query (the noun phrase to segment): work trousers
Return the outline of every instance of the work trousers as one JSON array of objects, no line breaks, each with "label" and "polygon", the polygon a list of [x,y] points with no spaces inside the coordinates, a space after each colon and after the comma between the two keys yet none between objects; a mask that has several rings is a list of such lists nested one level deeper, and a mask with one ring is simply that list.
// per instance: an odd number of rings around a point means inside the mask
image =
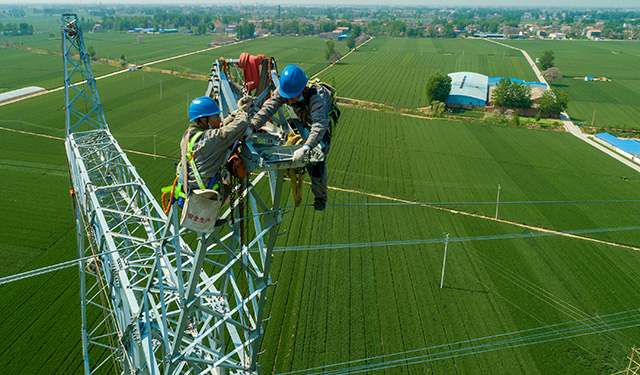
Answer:
[{"label": "work trousers", "polygon": [[328,131],[323,138],[324,147],[321,148],[326,158],[321,162],[314,165],[310,163],[305,167],[311,178],[311,190],[315,198],[327,201],[327,192],[328,190],[327,183],[326,162],[330,148],[331,137]]}]

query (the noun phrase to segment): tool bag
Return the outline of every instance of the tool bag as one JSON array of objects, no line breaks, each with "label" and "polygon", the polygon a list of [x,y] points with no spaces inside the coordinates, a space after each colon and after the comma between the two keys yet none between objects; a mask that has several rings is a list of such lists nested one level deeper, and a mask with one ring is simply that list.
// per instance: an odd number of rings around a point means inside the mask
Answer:
[{"label": "tool bag", "polygon": [[[187,160],[186,155],[187,143],[190,138],[190,133],[183,139],[182,150],[182,174],[182,188],[186,198],[180,221],[181,226],[197,232],[210,233],[214,230],[215,224],[223,204],[223,197],[218,191],[211,189],[206,189],[203,184],[199,189],[195,189],[188,193],[187,188]],[[195,162],[192,157],[190,164],[195,171]]]}]

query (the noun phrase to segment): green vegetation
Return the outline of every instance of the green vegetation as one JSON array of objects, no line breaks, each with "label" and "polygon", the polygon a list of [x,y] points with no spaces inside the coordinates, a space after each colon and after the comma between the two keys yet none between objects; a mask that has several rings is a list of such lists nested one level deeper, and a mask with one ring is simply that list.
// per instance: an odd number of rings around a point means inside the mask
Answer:
[{"label": "green vegetation", "polygon": [[331,60],[332,56],[334,55],[335,49],[335,43],[331,40],[327,40],[325,43],[325,50],[324,55],[326,60]]},{"label": "green vegetation", "polygon": [[[197,54],[157,64],[155,67],[177,71],[188,69],[194,73],[208,75],[213,61],[221,56],[229,58],[237,58],[243,51],[253,55],[262,54],[276,57],[280,71],[289,64],[298,64],[310,78],[328,65],[324,56],[325,40],[317,37],[269,37],[251,40],[241,43],[218,48]],[[335,49],[343,53],[348,52],[344,43],[335,44]]]},{"label": "green vegetation", "polygon": [[540,112],[546,113],[550,113],[559,114],[567,109],[569,99],[568,94],[563,90],[559,89],[554,93],[549,90],[544,92],[540,99],[539,106]]},{"label": "green vegetation", "polygon": [[[554,89],[559,88],[566,90],[571,102],[568,108],[568,114],[574,122],[606,128],[636,130],[640,129],[640,108],[637,104],[640,93],[640,71],[630,68],[637,66],[640,53],[640,41],[609,41],[601,43],[592,41],[577,40],[569,41],[543,41],[527,40],[523,41],[509,40],[503,43],[524,49],[532,56],[538,56],[552,44],[556,55],[555,65],[562,71],[565,79],[548,81]],[[607,82],[596,81],[592,82],[583,81],[585,76],[605,77],[612,80]]]},{"label": "green vegetation", "polygon": [[[63,61],[61,55],[46,54],[36,53],[21,49],[13,48],[0,49],[1,58],[0,71],[0,92],[10,91],[28,86],[38,86],[47,89],[57,88],[63,85],[62,66]],[[99,64],[93,64],[92,69],[94,76],[98,76],[115,71],[117,68]]]},{"label": "green vegetation", "polygon": [[[640,265],[640,252],[577,238],[554,236],[449,243],[445,288],[439,289],[444,243],[392,246],[391,241],[470,237],[500,234],[523,235],[537,231],[494,220],[495,204],[463,204],[420,206],[339,206],[343,204],[390,202],[371,193],[416,202],[493,202],[501,185],[499,219],[557,230],[571,230],[635,226],[640,219],[637,203],[598,203],[594,201],[635,199],[640,181],[628,168],[569,134],[451,120],[430,120],[344,107],[328,161],[329,185],[350,191],[330,190],[328,210],[318,214],[310,207],[297,208],[284,216],[276,246],[387,242],[382,246],[345,249],[276,252],[271,277],[279,282],[271,289],[260,365],[270,372],[279,373],[518,331],[638,308],[640,279],[632,277]],[[63,141],[0,130],[8,145],[0,151],[0,179],[21,187],[0,196],[0,206],[12,208],[1,219],[0,247],[9,249],[11,264],[0,257],[0,273],[4,275],[75,259],[76,241]],[[431,73],[468,70],[490,75],[534,79],[520,53],[482,41],[452,40],[375,39],[321,75],[324,81],[334,81],[342,95],[411,108],[424,105],[424,83]],[[72,268],[0,286],[0,363],[6,373],[22,373],[28,365],[34,375],[81,373],[80,320],[76,269]],[[170,181],[178,152],[178,141],[187,123],[186,112],[189,100],[202,94],[206,83],[152,72],[126,72],[97,82],[111,131],[123,148],[152,153],[155,132],[159,158],[128,153],[131,160],[153,193]],[[597,374],[621,371],[640,328],[634,328],[388,369],[389,374],[457,373],[547,374],[568,373]],[[242,51],[276,56],[281,66],[298,61],[310,76],[327,64],[322,58],[324,42],[318,38],[265,38],[180,59],[180,64],[204,72],[219,54],[235,58]],[[59,137],[64,137],[63,92],[57,92],[1,107],[1,127]],[[585,233],[592,238],[640,247],[638,230]],[[590,201],[594,203],[506,204],[520,201]],[[304,203],[311,203],[312,195],[305,188]],[[288,205],[294,201],[288,190],[284,193]],[[447,210],[452,209],[485,217],[469,216]],[[38,356],[26,355],[37,347]],[[103,373],[113,372],[107,364]]]},{"label": "green vegetation", "polygon": [[344,59],[336,66],[320,75],[321,80],[329,82],[333,80],[340,96],[369,101],[405,108],[419,108],[427,105],[424,92],[425,84],[430,76],[437,72],[444,74],[461,71],[471,71],[494,77],[512,77],[535,81],[535,75],[520,52],[482,40],[446,39],[407,39],[375,38]]},{"label": "green vegetation", "polygon": [[[116,60],[118,56],[124,54],[130,63],[146,63],[160,59],[207,48],[210,43],[214,42],[216,37],[211,35],[199,36],[180,34],[144,34],[144,40],[139,42],[137,38],[141,34],[118,32],[111,32],[107,33],[84,33],[84,39],[87,46],[92,45],[95,49],[97,58]],[[23,44],[28,47],[61,54],[61,44],[59,30],[53,38],[46,38],[41,35],[5,38],[14,44]]]},{"label": "green vegetation", "polygon": [[544,71],[555,66],[554,62],[555,58],[554,53],[552,50],[545,50],[539,58],[539,63],[541,72],[542,71]]},{"label": "green vegetation", "polygon": [[531,98],[531,88],[523,83],[512,81],[506,78],[499,81],[494,91],[493,91],[491,100],[495,106],[511,108],[530,108],[532,103]]},{"label": "green vegetation", "polygon": [[446,74],[438,73],[433,74],[435,75],[430,76],[426,84],[426,93],[427,103],[431,105],[435,101],[441,102],[445,102],[448,97],[451,90],[451,84],[452,80],[451,77]]}]

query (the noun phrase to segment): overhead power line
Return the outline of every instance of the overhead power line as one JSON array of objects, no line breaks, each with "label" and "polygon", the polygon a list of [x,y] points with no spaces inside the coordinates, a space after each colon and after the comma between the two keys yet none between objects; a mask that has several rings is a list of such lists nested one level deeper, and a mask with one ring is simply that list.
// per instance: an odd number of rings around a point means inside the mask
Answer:
[{"label": "overhead power line", "polygon": [[[446,238],[433,238],[431,239],[425,239],[394,241],[363,242],[355,243],[327,244],[275,247],[273,252],[298,251],[325,250],[346,249],[370,247],[414,245],[444,243]],[[568,235],[609,232],[636,230],[640,230],[640,226],[629,226],[623,227],[570,230],[571,231],[560,231],[510,234],[483,236],[455,237],[449,237],[448,242],[464,242],[526,238],[541,237],[561,235]],[[49,266],[2,278],[0,278],[0,285],[30,277],[71,267],[77,265],[80,261],[89,259],[93,257],[85,257]],[[226,254],[222,250],[214,250],[207,253],[211,255]],[[250,252],[257,252],[258,248],[251,248]],[[101,254],[108,254],[108,251]]]},{"label": "overhead power line", "polygon": [[[561,323],[472,339],[378,356],[332,364],[306,369],[281,373],[277,375],[291,375],[295,374],[314,375],[330,375],[353,374],[386,369],[394,367],[412,365],[444,359],[452,358],[548,342],[630,328],[640,326],[640,309],[633,309],[627,311],[597,316]],[[426,352],[429,354],[415,355],[420,352]],[[381,360],[372,364],[367,362]],[[406,357],[409,353],[415,356]],[[462,344],[470,344],[462,348]]]}]

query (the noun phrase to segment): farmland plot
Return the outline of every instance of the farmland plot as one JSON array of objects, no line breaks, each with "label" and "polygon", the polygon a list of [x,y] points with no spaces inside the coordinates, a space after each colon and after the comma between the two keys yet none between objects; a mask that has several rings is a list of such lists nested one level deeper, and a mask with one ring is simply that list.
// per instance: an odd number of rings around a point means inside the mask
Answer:
[{"label": "farmland plot", "polygon": [[[589,201],[631,199],[640,186],[639,179],[620,180],[630,170],[566,134],[458,122],[421,120],[395,115],[345,108],[328,161],[329,185],[361,192],[330,191],[328,211],[317,213],[308,205],[285,214],[271,276],[277,281],[268,299],[269,316],[259,365],[276,373],[420,349],[388,360],[470,347],[471,343],[455,343],[629,310],[638,307],[640,281],[632,276],[640,263],[637,251],[563,237],[533,237],[532,231],[508,224],[419,206],[352,206],[356,204],[389,202],[366,194],[373,193],[419,202],[485,202],[494,200],[498,183],[502,185],[501,201],[566,200]],[[7,338],[0,347],[0,365],[16,373],[32,364],[36,374],[77,373],[81,365],[76,269],[0,286],[0,334]],[[178,156],[177,143],[186,125],[187,94],[195,96],[204,91],[202,82],[146,73],[144,89],[140,72],[100,80],[98,85],[112,131],[123,147],[152,153],[155,131],[159,155]],[[637,327],[623,330],[386,369],[389,374],[426,373],[609,373],[626,366],[626,354],[640,332]],[[588,229],[634,225],[639,221],[635,203],[500,206],[500,219],[558,229]],[[58,136],[63,125],[62,94],[56,93],[3,107],[0,117],[4,125]],[[174,160],[128,154],[153,193],[172,178]],[[48,251],[24,267],[37,268],[75,257],[75,234],[68,230]],[[444,288],[439,288],[444,242],[445,232],[456,238],[511,234],[517,238],[450,242]],[[588,234],[640,246],[638,231]],[[496,206],[458,204],[453,208],[492,217]],[[26,180],[25,192],[40,188],[39,182]],[[310,245],[312,250],[291,251],[285,247]],[[71,215],[69,205],[63,205],[57,215]],[[39,348],[39,358],[25,355],[33,347]],[[398,246],[395,241],[433,240]],[[27,110],[35,105],[45,109],[41,115]],[[159,80],[163,80],[163,101],[159,94]],[[305,204],[313,199],[305,188]],[[289,205],[293,200],[287,190],[285,197]],[[38,306],[47,307],[35,317]],[[58,160],[44,153],[42,159]],[[26,113],[20,124],[15,118]],[[484,343],[497,342],[490,337]]]},{"label": "farmland plot", "polygon": [[[86,48],[93,47],[97,57],[118,61],[123,54],[127,62],[139,64],[204,49],[216,39],[214,35],[205,35],[199,36],[180,34],[142,34],[122,32],[90,33],[84,32],[84,39]],[[48,38],[41,35],[22,36],[8,38],[14,43],[21,43],[28,47],[59,53],[61,53],[59,28],[54,37]]]},{"label": "farmland plot", "polygon": [[[640,41],[608,41],[600,42],[580,40],[570,41],[521,41],[509,40],[504,43],[526,50],[533,59],[541,55],[544,50],[554,50],[555,64],[566,78],[549,82],[552,86],[566,90],[570,96],[570,102],[568,112],[574,122],[583,122],[591,124],[594,119],[595,126],[625,129],[640,129],[640,110],[637,104],[640,99],[640,72],[637,68],[640,51]],[[607,82],[584,82],[584,76],[607,77],[613,81]]]},{"label": "farmland plot", "polygon": [[[0,49],[1,53],[0,62],[0,93],[17,89],[29,86],[36,86],[50,89],[62,86],[64,83],[62,64],[63,60],[61,56],[41,54],[19,49],[11,48]],[[115,71],[117,68],[99,64],[93,64],[92,69],[95,77],[104,74]]]},{"label": "farmland plot", "polygon": [[445,74],[461,71],[477,72],[492,77],[501,77],[505,76],[535,81],[535,75],[528,65],[522,54],[508,48],[490,44],[481,40],[410,39],[376,38],[343,60],[340,64],[321,74],[320,79],[335,85],[340,96],[376,102],[398,107],[411,108],[426,106],[425,87],[428,77],[437,72]]},{"label": "farmland plot", "polygon": [[[278,253],[273,270],[276,285],[264,344],[266,364],[274,360],[276,373],[313,367],[481,337],[562,322],[599,311],[625,311],[632,306],[619,293],[607,293],[610,276],[615,287],[627,290],[626,283],[638,284],[638,279],[624,276],[627,262],[638,263],[640,254],[630,250],[558,237],[462,243],[454,245],[455,267],[448,289],[438,289],[443,244],[391,246],[394,241],[444,237],[444,232],[456,237],[531,232],[488,220],[466,217],[419,207],[350,207],[355,203],[374,203],[379,199],[335,191],[329,201],[338,204],[321,215],[309,210],[285,217],[286,247],[314,242],[319,248],[327,244],[382,242],[380,247],[346,248]],[[604,198],[614,191],[631,194],[634,187],[619,184],[615,173],[625,169],[567,137],[553,142],[549,132],[421,120],[347,109],[334,141],[334,147],[329,159],[330,185],[421,201],[480,201],[484,192],[494,194],[499,179],[516,190],[509,193],[514,200],[558,199],[563,200]],[[471,373],[597,373],[619,367],[636,331],[536,345],[453,360],[436,361],[388,371],[392,373],[449,373],[456,370]],[[630,212],[631,204],[506,206],[504,217],[517,222],[535,223],[558,229],[631,225],[638,218]],[[615,239],[639,245],[638,230],[616,235]],[[473,210],[491,217],[496,207],[476,206]],[[592,170],[594,156],[604,168]],[[537,287],[549,292],[548,298],[534,291]]]},{"label": "farmland plot", "polygon": [[[216,49],[158,64],[159,67],[176,71],[182,71],[186,69],[194,73],[209,75],[212,62],[221,57],[237,59],[243,51],[255,55],[261,54],[275,57],[280,71],[289,64],[298,64],[308,76],[314,75],[329,64],[324,57],[325,39],[317,37],[286,37],[270,37],[251,40],[233,45],[220,47]],[[347,52],[346,44],[342,42],[335,42],[335,48],[343,54]]]}]

